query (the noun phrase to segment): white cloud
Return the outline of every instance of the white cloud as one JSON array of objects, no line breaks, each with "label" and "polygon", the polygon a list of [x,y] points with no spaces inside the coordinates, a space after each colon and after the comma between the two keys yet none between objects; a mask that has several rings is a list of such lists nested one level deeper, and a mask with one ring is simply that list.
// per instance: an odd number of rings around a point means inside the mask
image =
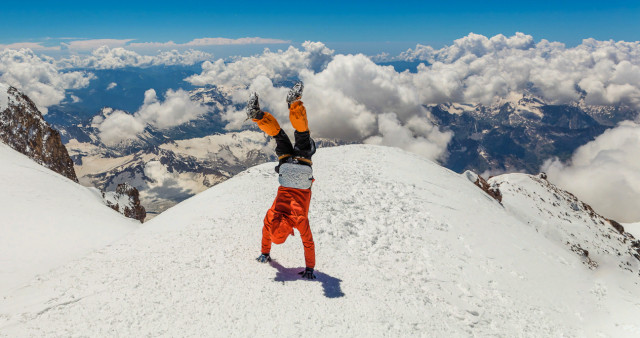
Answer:
[{"label": "white cloud", "polygon": [[106,90],[110,90],[116,87],[117,85],[117,83],[116,82],[112,82],[107,86]]},{"label": "white cloud", "polygon": [[123,47],[128,43],[134,39],[86,39],[84,40],[77,40],[66,42],[61,43],[62,49],[68,49],[78,51],[90,51],[103,46],[106,46],[110,48]]},{"label": "white cloud", "polygon": [[192,65],[202,61],[209,60],[213,59],[213,55],[199,50],[190,49],[181,52],[177,50],[164,51],[160,53],[154,57],[153,65]]},{"label": "white cloud", "polygon": [[262,55],[242,58],[236,62],[228,63],[221,59],[211,62],[207,61],[202,64],[202,74],[190,76],[187,80],[195,85],[222,84],[233,86],[239,85],[247,86],[255,79],[260,76],[265,76],[276,81],[297,77],[300,71],[306,69],[317,71],[322,70],[333,57],[333,51],[321,43],[304,42],[302,50],[290,46],[286,51],[272,52],[267,48]]},{"label": "white cloud", "polygon": [[145,175],[156,185],[162,186],[166,180],[174,179],[177,178],[167,171],[166,167],[158,161],[151,161],[146,164],[144,170]]},{"label": "white cloud", "polygon": [[191,100],[188,92],[181,89],[176,91],[170,90],[166,91],[164,101],[160,101],[157,96],[155,90],[150,89],[146,91],[143,104],[135,114],[130,114],[120,111],[108,111],[105,117],[97,116],[93,121],[93,125],[99,129],[99,136],[102,142],[109,145],[113,145],[123,141],[136,138],[138,134],[142,133],[146,127],[148,125],[161,129],[168,128],[182,124],[194,119],[207,112],[207,108],[198,103]]},{"label": "white cloud", "polygon": [[165,100],[162,102],[158,100],[155,90],[150,89],[145,92],[144,102],[143,105],[136,114],[144,121],[153,126],[163,129],[182,124],[191,120],[205,113],[207,109],[199,103],[191,100],[188,92],[181,89],[174,91],[170,89],[165,93]]},{"label": "white cloud", "polygon": [[[212,46],[246,45],[263,44],[287,44],[292,41],[288,40],[256,37],[247,37],[234,39],[219,37],[207,37],[194,39],[185,43],[176,43],[172,41],[164,42],[132,42],[136,39],[87,39],[67,37],[55,38],[45,38],[47,46],[44,46],[45,42],[20,42],[9,44],[0,44],[0,50],[5,49],[15,49],[28,48],[32,50],[45,51],[53,51],[88,52],[105,46],[109,48],[128,48],[129,50],[152,49],[158,50],[175,49],[182,49]],[[57,41],[59,45],[51,45]]]},{"label": "white cloud", "polygon": [[44,51],[58,51],[61,49],[60,46],[43,46],[41,42],[18,42],[20,43],[4,44],[0,44],[0,50],[5,49],[22,49],[24,48],[33,50]]},{"label": "white cloud", "polygon": [[[292,47],[285,51],[273,52],[266,50],[263,55],[241,58],[232,63],[204,63],[202,74],[188,78],[192,83],[200,85],[213,84],[236,88],[231,95],[234,102],[242,106],[252,90],[259,93],[262,107],[276,116],[284,128],[288,128],[288,111],[285,99],[288,88],[275,87],[273,82],[300,77],[305,83],[304,103],[307,109],[310,127],[316,137],[338,138],[348,141],[366,141],[372,143],[396,146],[412,151],[432,159],[444,158],[447,144],[451,137],[451,133],[443,133],[433,126],[427,117],[428,113],[422,105],[420,89],[414,84],[414,76],[408,73],[398,73],[391,67],[378,66],[364,55],[335,55],[322,44],[306,42],[301,50]],[[246,117],[243,110],[237,110],[235,106],[229,106],[223,115],[229,129],[241,128]]]},{"label": "white cloud", "polygon": [[105,117],[96,116],[93,121],[98,126],[99,132],[99,136],[102,142],[109,145],[113,145],[126,140],[135,139],[137,135],[143,132],[146,126],[145,123],[135,116],[119,110],[115,110]]},{"label": "white cloud", "polygon": [[402,126],[394,113],[386,113],[378,116],[378,129],[381,136],[373,136],[365,140],[364,143],[390,146],[400,148],[420,155],[427,158],[433,159],[442,158],[446,149],[448,143],[453,135],[450,132],[446,133],[440,133],[429,121],[423,120],[416,116],[412,117],[406,125]]},{"label": "white cloud", "polygon": [[217,37],[218,38],[203,38],[195,39],[186,43],[176,43],[172,41],[164,42],[154,42],[130,43],[128,46],[132,48],[168,48],[191,47],[213,46],[230,45],[268,44],[283,44],[290,43],[290,40],[273,39],[254,37],[250,37],[234,39]]},{"label": "white cloud", "polygon": [[549,180],[555,184],[571,192],[590,205],[598,212],[607,217],[622,222],[640,222],[640,156],[640,125],[632,122],[623,122],[618,127],[608,130],[593,141],[577,149],[573,155],[569,164],[564,164],[557,160],[548,160],[541,169],[547,173]]},{"label": "white cloud", "polygon": [[164,51],[154,56],[146,55],[142,55],[134,51],[126,49],[121,47],[113,48],[106,46],[101,46],[92,51],[91,55],[84,56],[78,55],[73,55],[69,57],[58,60],[55,64],[60,68],[79,68],[102,69],[114,69],[128,67],[146,67],[158,65],[191,65],[214,57],[210,54],[205,52],[194,50],[188,50],[180,52],[176,50]]},{"label": "white cloud", "polygon": [[518,32],[513,37],[507,37],[501,34],[488,38],[482,35],[472,33],[462,38],[455,40],[453,44],[438,50],[431,47],[418,44],[415,50],[410,49],[400,54],[399,58],[407,61],[424,60],[432,63],[437,61],[447,63],[451,63],[470,55],[477,57],[481,57],[488,54],[498,52],[502,50],[526,50],[536,47],[532,36]]},{"label": "white cloud", "polygon": [[[528,35],[517,33],[510,37],[499,35],[490,38],[475,34],[470,34],[441,49],[424,46],[403,53],[399,58],[405,60],[424,60],[415,73],[406,72],[398,73],[390,66],[379,66],[363,55],[336,55],[321,43],[305,42],[302,49],[291,47],[284,51],[273,52],[267,50],[261,55],[239,58],[231,62],[218,61],[202,63],[202,73],[186,79],[195,85],[216,85],[232,88],[232,99],[239,106],[243,105],[251,90],[260,92],[262,104],[282,121],[286,121],[287,111],[284,102],[285,88],[275,88],[273,83],[298,78],[304,80],[306,88],[304,99],[310,113],[309,119],[315,134],[320,136],[398,145],[406,149],[415,142],[415,151],[430,156],[443,152],[425,150],[425,140],[443,148],[442,139],[447,139],[447,133],[442,133],[429,122],[424,106],[448,102],[491,104],[511,93],[527,92],[541,97],[549,103],[571,103],[582,99],[589,104],[608,105],[626,105],[640,109],[640,42],[624,42],[585,40],[579,46],[568,48],[560,43],[543,40],[537,43]],[[244,119],[243,111],[233,106],[227,108],[223,116],[229,122],[227,129],[240,128]],[[419,121],[432,133],[422,134],[408,127],[410,120]],[[394,137],[389,134],[393,130],[405,136]]]},{"label": "white cloud", "polygon": [[[447,101],[473,103],[491,103],[497,98],[506,96],[510,92],[530,92],[552,103],[571,103],[584,97],[585,103],[599,105],[612,105],[623,104],[640,109],[640,42],[584,40],[580,45],[569,49],[562,43],[543,40],[535,44],[531,36],[519,32],[509,38],[499,34],[490,38],[472,33],[441,49],[420,45],[401,54],[397,59],[411,61],[425,61],[430,65],[420,67],[417,77],[429,82],[440,82],[441,86],[428,86],[429,92],[434,89],[438,95],[427,96],[427,100],[436,103]],[[437,89],[446,88],[443,84],[448,84],[449,90]]]},{"label": "white cloud", "polygon": [[32,99],[43,114],[47,114],[47,107],[58,104],[65,99],[65,91],[68,89],[76,89],[86,87],[94,76],[90,73],[76,71],[70,72],[62,72],[57,69],[50,58],[42,58],[35,55],[31,50],[27,49],[14,50],[12,49],[0,50],[0,81],[16,87]]}]

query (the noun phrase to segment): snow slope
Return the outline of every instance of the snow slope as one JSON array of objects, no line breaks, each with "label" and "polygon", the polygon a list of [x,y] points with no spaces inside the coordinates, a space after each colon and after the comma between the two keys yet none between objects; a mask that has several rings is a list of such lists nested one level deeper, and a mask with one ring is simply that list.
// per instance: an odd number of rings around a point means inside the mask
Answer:
[{"label": "snow slope", "polygon": [[640,257],[640,244],[633,235],[628,233],[628,227],[623,227],[627,230],[623,234],[613,226],[609,220],[594,212],[591,207],[577,199],[574,195],[555,186],[542,177],[524,174],[506,174],[489,179],[488,183],[498,187],[503,197],[502,202],[507,210],[526,224],[534,228],[536,232],[559,245],[564,246],[581,256],[585,265],[593,269],[602,266],[606,268],[617,267],[630,272],[637,278],[640,274],[640,263],[636,257]]},{"label": "snow slope", "polygon": [[273,263],[261,265],[254,260],[259,254],[262,220],[276,193],[277,179],[272,163],[256,166],[175,206],[145,224],[142,229],[116,243],[43,276],[5,298],[0,305],[0,336],[205,336],[209,335],[324,336],[489,336],[640,336],[640,289],[637,276],[619,269],[588,270],[579,256],[523,223],[464,177],[414,155],[393,148],[355,145],[320,149],[314,158],[315,181],[310,217],[317,253],[317,281],[301,281],[296,273],[305,267],[299,236],[289,238],[286,243],[272,248]]},{"label": "snow slope", "polygon": [[0,223],[0,296],[5,296],[13,289],[28,283],[34,277],[106,245],[138,227],[135,222],[129,220],[106,206],[97,190],[86,188],[42,166],[0,142]]}]

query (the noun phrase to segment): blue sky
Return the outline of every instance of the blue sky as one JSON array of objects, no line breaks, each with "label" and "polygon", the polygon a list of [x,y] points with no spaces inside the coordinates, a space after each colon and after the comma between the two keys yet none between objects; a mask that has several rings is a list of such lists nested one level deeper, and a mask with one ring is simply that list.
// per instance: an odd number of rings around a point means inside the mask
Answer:
[{"label": "blue sky", "polygon": [[533,2],[511,1],[395,1],[391,2],[369,1],[248,1],[200,2],[184,0],[144,2],[120,1],[98,2],[78,1],[52,2],[5,2],[0,10],[3,18],[0,22],[0,44],[27,42],[59,43],[59,38],[105,39],[133,39],[137,42],[186,42],[196,38],[211,37],[235,38],[256,37],[287,40],[295,44],[307,40],[322,41],[339,51],[362,51],[366,52],[403,50],[418,43],[440,47],[471,32],[491,36],[499,33],[510,35],[518,31],[533,35],[536,40],[545,39],[576,45],[584,38],[608,39],[632,41],[640,40],[640,1],[539,1]]}]

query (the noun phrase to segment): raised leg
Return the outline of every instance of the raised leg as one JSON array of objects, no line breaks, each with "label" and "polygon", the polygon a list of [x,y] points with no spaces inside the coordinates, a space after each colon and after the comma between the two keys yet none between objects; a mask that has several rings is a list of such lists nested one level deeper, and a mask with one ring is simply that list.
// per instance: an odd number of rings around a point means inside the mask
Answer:
[{"label": "raised leg", "polygon": [[310,131],[302,132],[294,131],[295,144],[294,151],[294,156],[303,158],[309,160],[311,160],[312,155],[314,154],[316,150],[315,143],[310,136]]},{"label": "raised leg", "polygon": [[279,133],[274,136],[276,143],[276,153],[279,159],[279,160],[286,159],[294,154],[294,148],[288,136],[282,128]]}]

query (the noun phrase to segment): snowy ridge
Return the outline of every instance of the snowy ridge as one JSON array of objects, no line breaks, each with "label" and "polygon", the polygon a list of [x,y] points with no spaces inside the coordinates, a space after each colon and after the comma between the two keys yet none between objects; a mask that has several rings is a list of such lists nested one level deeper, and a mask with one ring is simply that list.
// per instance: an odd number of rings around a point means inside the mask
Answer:
[{"label": "snowy ridge", "polygon": [[438,336],[627,336],[640,334],[638,298],[640,293],[637,277],[619,269],[589,269],[576,254],[522,221],[462,176],[416,156],[393,148],[358,145],[320,149],[314,158],[314,183],[310,217],[317,253],[317,281],[300,281],[297,274],[303,267],[302,247],[298,235],[271,250],[275,261],[268,265],[255,262],[260,249],[262,220],[275,195],[278,181],[272,163],[256,166],[172,208],[147,223],[145,227],[113,245],[38,278],[0,303],[0,334],[8,336],[104,335],[199,336],[214,332],[218,335],[263,335],[299,336],[302,331],[325,336],[398,336],[415,335]]},{"label": "snowy ridge", "polygon": [[541,98],[525,93],[510,92],[506,97],[497,98],[491,105],[484,105],[480,103],[446,103],[437,105],[441,109],[453,115],[459,115],[465,113],[492,116],[499,114],[502,110],[507,109],[512,110],[514,114],[510,118],[512,124],[522,123],[521,119],[541,119],[545,116],[541,108],[547,104]]},{"label": "snowy ridge", "polygon": [[636,240],[633,235],[623,230],[617,222],[609,220],[596,213],[590,206],[580,201],[572,194],[557,187],[546,180],[543,175],[535,176],[523,174],[506,174],[489,179],[489,183],[497,185],[503,195],[503,204],[507,210],[520,219],[523,223],[532,227],[539,233],[559,245],[564,245],[577,254],[583,259],[583,263],[591,269],[617,267],[625,271],[631,272],[633,276],[640,277],[640,241]]},{"label": "snowy ridge", "polygon": [[83,187],[64,177],[42,166],[0,142],[0,185],[2,189],[0,196],[0,296],[5,296],[9,291],[26,283],[38,274],[42,274],[56,267],[104,246],[137,228],[134,223],[104,205],[98,190]]},{"label": "snowy ridge", "polygon": [[177,154],[195,157],[200,160],[216,161],[229,166],[242,166],[246,161],[251,160],[252,155],[259,154],[264,154],[266,158],[267,156],[273,154],[274,142],[267,137],[264,133],[253,131],[244,131],[240,132],[234,132],[212,135],[201,138],[195,138],[183,140],[171,141],[160,145],[161,149],[170,150]]}]

